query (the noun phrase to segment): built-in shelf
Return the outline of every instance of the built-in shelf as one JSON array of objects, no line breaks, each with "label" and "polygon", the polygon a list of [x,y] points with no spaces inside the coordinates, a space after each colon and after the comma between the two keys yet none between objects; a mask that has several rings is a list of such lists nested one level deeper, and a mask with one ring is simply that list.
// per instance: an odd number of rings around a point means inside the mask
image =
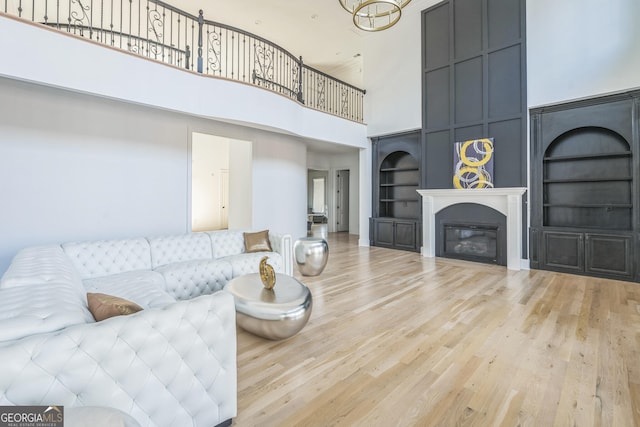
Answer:
[{"label": "built-in shelf", "polygon": [[632,155],[631,151],[621,151],[623,152],[601,153],[597,153],[577,155],[552,156],[543,158],[543,161],[562,161],[583,160],[603,158],[628,157]]},{"label": "built-in shelf", "polygon": [[572,208],[631,208],[634,206],[631,204],[573,204],[554,204],[546,203],[542,206],[547,207]]},{"label": "built-in shelf", "polygon": [[633,177],[629,145],[616,134],[601,128],[589,128],[582,127],[560,135],[547,149],[543,157],[542,180],[543,204],[544,211],[543,226],[582,227],[602,227],[617,230],[630,228],[631,220]]},{"label": "built-in shelf", "polygon": [[381,167],[380,172],[402,172],[415,171],[419,171],[419,168],[415,167],[393,167],[391,168],[382,168]]},{"label": "built-in shelf", "polygon": [[619,177],[587,178],[589,177],[581,178],[557,179],[547,179],[543,180],[543,184],[566,183],[581,183],[604,182],[616,182],[633,181],[633,177],[629,176]]},{"label": "built-in shelf", "polygon": [[379,182],[378,201],[379,216],[387,218],[419,218],[418,195],[416,191],[419,187],[420,174],[417,159],[407,152],[401,151],[395,151],[386,156],[381,162],[379,169],[379,173],[378,182]]}]

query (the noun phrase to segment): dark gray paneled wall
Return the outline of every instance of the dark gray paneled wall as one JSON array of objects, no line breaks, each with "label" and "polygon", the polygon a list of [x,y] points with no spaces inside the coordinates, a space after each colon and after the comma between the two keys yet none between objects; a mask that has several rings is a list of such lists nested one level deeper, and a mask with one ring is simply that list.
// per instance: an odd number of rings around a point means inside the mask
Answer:
[{"label": "dark gray paneled wall", "polygon": [[422,16],[423,76],[423,147],[422,188],[452,188],[453,158],[453,142],[470,139],[494,137],[494,186],[499,187],[526,186],[526,133],[525,0],[448,0],[424,11]]}]

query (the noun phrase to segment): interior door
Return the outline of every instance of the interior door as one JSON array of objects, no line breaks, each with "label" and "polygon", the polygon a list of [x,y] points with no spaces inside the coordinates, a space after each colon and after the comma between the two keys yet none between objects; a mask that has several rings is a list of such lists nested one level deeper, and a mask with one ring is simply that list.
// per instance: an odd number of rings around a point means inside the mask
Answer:
[{"label": "interior door", "polygon": [[221,184],[220,193],[220,229],[228,229],[228,217],[229,195],[229,171],[223,168],[220,172],[220,186]]},{"label": "interior door", "polygon": [[349,170],[341,170],[337,172],[336,181],[336,231],[340,232],[343,231],[349,231]]}]

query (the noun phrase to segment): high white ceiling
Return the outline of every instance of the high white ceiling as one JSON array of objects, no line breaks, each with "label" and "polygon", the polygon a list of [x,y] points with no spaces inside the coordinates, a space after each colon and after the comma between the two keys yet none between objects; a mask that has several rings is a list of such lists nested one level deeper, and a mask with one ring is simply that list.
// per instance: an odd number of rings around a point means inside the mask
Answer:
[{"label": "high white ceiling", "polygon": [[304,63],[351,84],[362,88],[362,50],[363,39],[369,35],[353,25],[351,15],[342,8],[337,0],[163,0],[168,3],[195,15],[202,9],[205,19],[234,26],[265,38],[279,45],[296,56],[302,56]]}]

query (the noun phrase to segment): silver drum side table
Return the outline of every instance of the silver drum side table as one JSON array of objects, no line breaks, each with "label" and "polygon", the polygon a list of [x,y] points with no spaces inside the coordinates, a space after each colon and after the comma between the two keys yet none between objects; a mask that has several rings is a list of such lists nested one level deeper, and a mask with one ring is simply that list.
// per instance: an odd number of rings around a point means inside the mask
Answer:
[{"label": "silver drum side table", "polygon": [[294,245],[294,256],[300,273],[304,276],[317,276],[323,271],[328,261],[329,249],[327,242],[323,238],[317,237],[304,237],[297,240]]}]

